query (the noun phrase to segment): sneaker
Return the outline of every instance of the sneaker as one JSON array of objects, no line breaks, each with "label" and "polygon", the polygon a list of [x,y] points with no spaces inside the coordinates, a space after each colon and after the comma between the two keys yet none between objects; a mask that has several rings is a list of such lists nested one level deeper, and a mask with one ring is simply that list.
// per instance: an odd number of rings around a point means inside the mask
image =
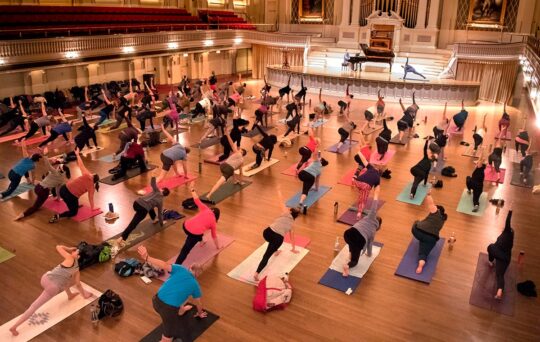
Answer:
[{"label": "sneaker", "polygon": [[409,199],[412,199],[410,200],[414,199],[414,195],[412,193],[409,195]]},{"label": "sneaker", "polygon": [[478,212],[479,210],[479,205],[475,205],[473,209],[472,208],[472,212]]},{"label": "sneaker", "polygon": [[56,223],[58,221],[59,217],[58,213],[57,215],[56,213],[49,221],[49,223]]}]

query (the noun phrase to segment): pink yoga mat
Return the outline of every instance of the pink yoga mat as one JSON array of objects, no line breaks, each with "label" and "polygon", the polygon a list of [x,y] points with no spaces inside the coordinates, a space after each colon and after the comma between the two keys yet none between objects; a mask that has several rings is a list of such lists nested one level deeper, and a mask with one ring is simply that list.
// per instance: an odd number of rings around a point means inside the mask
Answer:
[{"label": "pink yoga mat", "polygon": [[[492,182],[496,182],[498,177],[496,172],[494,168],[488,165],[485,169],[485,181]],[[504,183],[505,176],[506,172],[506,169],[502,168],[500,168],[500,178],[499,183]]]},{"label": "pink yoga mat", "polygon": [[357,169],[353,169],[349,171],[338,181],[338,184],[346,185],[348,186],[352,186],[352,178],[356,170]]},{"label": "pink yoga mat", "polygon": [[[294,176],[296,177],[297,175],[296,169],[297,163],[295,163],[288,168],[281,172],[281,173],[285,175]],[[299,171],[300,171],[305,167],[301,167]]]},{"label": "pink yoga mat", "polygon": [[[157,184],[159,188],[163,188],[168,187],[166,188],[172,189],[187,183],[196,179],[198,177],[193,175],[188,175],[188,179],[183,176],[178,176],[167,178]],[[148,186],[144,188],[145,193],[148,193],[152,191],[151,186]]]},{"label": "pink yoga mat", "polygon": [[20,132],[18,133],[13,134],[6,136],[0,137],[0,143],[11,141],[25,136],[26,134],[26,132]]},{"label": "pink yoga mat", "polygon": [[376,152],[373,153],[370,158],[369,163],[377,165],[385,165],[392,159],[396,152],[395,150],[388,150],[385,154],[384,158],[380,161],[380,156],[381,155]]},{"label": "pink yoga mat", "polygon": [[[302,236],[298,235],[295,235],[295,245],[298,247],[306,248],[309,243],[310,243],[310,239],[307,237]],[[285,237],[284,242],[287,243],[291,243],[289,234],[288,233]]]},{"label": "pink yoga mat", "polygon": [[[33,137],[27,140],[26,141],[25,139],[26,145],[30,145],[40,143],[44,141],[49,137],[45,135],[40,135],[42,136]],[[15,145],[15,143],[12,144]]]},{"label": "pink yoga mat", "polygon": [[465,128],[463,128],[459,131],[457,130],[457,126],[453,125],[451,125],[448,129],[447,133],[450,135],[454,135],[452,134],[459,135],[463,135],[463,132]]},{"label": "pink yoga mat", "polygon": [[[230,236],[224,234],[218,233],[218,239],[219,243],[222,248],[220,250],[216,250],[213,240],[208,238],[207,242],[202,248],[199,242],[191,251],[186,259],[182,264],[183,266],[188,267],[195,263],[204,264],[210,260],[222,251],[227,247],[234,242],[234,238]],[[169,275],[170,274],[166,273],[157,279],[164,281],[168,279]],[[178,255],[176,255],[167,261],[171,264],[175,262]]]},{"label": "pink yoga mat", "polygon": [[[72,217],[72,219],[78,222],[82,222],[89,219],[102,213],[102,209],[98,208],[91,211],[89,207],[83,205],[80,207],[76,216]],[[57,201],[52,198],[48,198],[46,202],[43,205],[43,207],[52,211],[59,214],[68,210],[66,204],[62,201]]]}]

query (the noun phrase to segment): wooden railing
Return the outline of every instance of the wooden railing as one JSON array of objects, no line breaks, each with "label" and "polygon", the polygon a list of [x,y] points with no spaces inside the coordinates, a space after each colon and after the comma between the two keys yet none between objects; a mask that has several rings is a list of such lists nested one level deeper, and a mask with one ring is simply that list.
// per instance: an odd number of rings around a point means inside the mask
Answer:
[{"label": "wooden railing", "polygon": [[478,44],[456,43],[454,46],[453,53],[456,58],[477,58],[486,59],[517,58],[525,52],[526,43],[493,44]]}]

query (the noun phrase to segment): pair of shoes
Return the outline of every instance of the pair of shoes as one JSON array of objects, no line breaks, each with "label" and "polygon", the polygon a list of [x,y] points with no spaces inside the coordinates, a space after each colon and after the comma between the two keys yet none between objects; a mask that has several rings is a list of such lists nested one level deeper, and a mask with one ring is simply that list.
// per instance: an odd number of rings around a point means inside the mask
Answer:
[{"label": "pair of shoes", "polygon": [[56,223],[58,221],[59,217],[58,213],[57,215],[56,213],[49,221],[49,223]]},{"label": "pair of shoes", "polygon": [[475,205],[473,209],[472,208],[472,212],[478,212],[479,210],[479,205]]}]

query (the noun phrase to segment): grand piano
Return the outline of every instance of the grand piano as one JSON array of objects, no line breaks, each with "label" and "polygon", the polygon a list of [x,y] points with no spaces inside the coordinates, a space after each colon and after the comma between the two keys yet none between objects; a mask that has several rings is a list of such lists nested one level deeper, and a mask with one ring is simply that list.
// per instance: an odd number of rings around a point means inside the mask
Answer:
[{"label": "grand piano", "polygon": [[370,48],[365,44],[359,44],[365,56],[359,56],[358,54],[355,56],[351,56],[349,62],[355,72],[357,68],[357,64],[359,64],[359,69],[361,72],[361,67],[363,62],[369,62],[388,63],[390,67],[390,72],[391,72],[393,60],[395,54],[390,50],[384,51],[386,50],[374,49]]}]

